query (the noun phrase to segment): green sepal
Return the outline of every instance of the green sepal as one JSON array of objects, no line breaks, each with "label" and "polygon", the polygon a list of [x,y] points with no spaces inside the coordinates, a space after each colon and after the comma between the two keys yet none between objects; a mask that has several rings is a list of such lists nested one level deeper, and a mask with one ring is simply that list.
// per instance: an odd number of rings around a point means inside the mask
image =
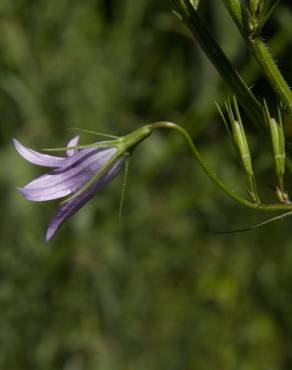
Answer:
[{"label": "green sepal", "polygon": [[[110,169],[119,158],[129,156],[139,143],[140,143],[145,139],[151,134],[153,129],[151,125],[146,125],[142,127],[129,134],[112,141],[113,145],[109,147],[117,147],[117,151],[109,161],[103,165],[97,173],[76,192],[71,196],[63,201],[61,204],[65,203],[73,199],[78,196],[92,185],[96,181],[109,171]],[[91,146],[77,146],[77,148],[85,147],[89,147],[93,148],[98,147],[94,144]]]}]

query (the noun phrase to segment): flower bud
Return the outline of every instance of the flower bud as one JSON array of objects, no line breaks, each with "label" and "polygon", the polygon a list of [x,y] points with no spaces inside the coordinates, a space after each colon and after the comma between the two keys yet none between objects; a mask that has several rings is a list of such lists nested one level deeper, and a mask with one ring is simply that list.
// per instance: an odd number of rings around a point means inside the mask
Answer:
[{"label": "flower bud", "polygon": [[242,122],[237,102],[235,96],[233,100],[234,106],[234,114],[233,111],[233,107],[229,101],[226,106],[229,117],[233,138],[235,146],[240,158],[242,165],[248,176],[254,176],[252,165],[250,152],[244,128]]},{"label": "flower bud", "polygon": [[[240,114],[237,102],[236,97],[233,98],[233,106],[229,100],[226,104],[226,109],[229,119],[229,126],[220,108],[218,108],[224,123],[227,128],[228,132],[232,137],[235,148],[238,155],[243,168],[247,176],[249,185],[248,193],[249,193],[254,202],[259,202],[259,198],[257,192],[254,173],[252,164],[250,151],[247,139]],[[231,129],[228,129],[230,125]]]},{"label": "flower bud", "polygon": [[264,108],[266,120],[268,124],[272,143],[274,159],[275,166],[275,170],[281,187],[282,187],[284,174],[285,174],[285,139],[282,118],[280,110],[278,108],[278,123],[276,119],[271,117],[266,102],[264,102]]},{"label": "flower bud", "polygon": [[234,140],[242,162],[242,164],[246,172],[249,176],[253,176],[253,170],[251,161],[251,157],[249,148],[244,129],[242,125],[237,121],[236,120],[232,122],[232,130],[234,138]]},{"label": "flower bud", "polygon": [[283,178],[285,171],[285,146],[283,129],[277,122],[273,117],[269,121],[270,133],[273,147],[275,164],[278,177]]}]

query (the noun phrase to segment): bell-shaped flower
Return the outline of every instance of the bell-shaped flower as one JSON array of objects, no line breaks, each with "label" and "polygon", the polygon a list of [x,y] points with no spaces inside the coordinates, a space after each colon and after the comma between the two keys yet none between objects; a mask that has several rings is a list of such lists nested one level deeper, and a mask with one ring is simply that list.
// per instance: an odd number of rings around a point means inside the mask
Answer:
[{"label": "bell-shaped flower", "polygon": [[28,161],[39,166],[52,167],[52,171],[35,179],[19,190],[24,197],[31,201],[46,201],[71,196],[61,204],[56,214],[50,223],[48,227],[45,239],[49,241],[64,222],[73,215],[98,192],[116,177],[123,167],[127,156],[139,142],[145,139],[151,132],[148,126],[144,127],[126,136],[111,141],[93,144],[86,146],[79,146],[79,135],[70,140],[67,146],[67,157],[54,156],[37,152],[24,146],[17,140],[13,139],[14,146],[20,155]]}]

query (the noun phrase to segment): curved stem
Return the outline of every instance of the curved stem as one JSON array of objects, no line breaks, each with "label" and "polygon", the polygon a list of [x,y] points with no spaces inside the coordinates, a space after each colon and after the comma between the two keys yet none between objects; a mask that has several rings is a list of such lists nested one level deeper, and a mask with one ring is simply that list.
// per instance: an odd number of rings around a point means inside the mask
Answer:
[{"label": "curved stem", "polygon": [[201,167],[211,181],[226,194],[235,201],[239,204],[243,206],[248,208],[266,211],[285,211],[289,210],[292,211],[292,204],[273,204],[253,203],[237,194],[234,190],[231,189],[217,177],[215,173],[210,170],[202,157],[198,151],[191,137],[185,129],[178,125],[174,123],[165,121],[157,122],[148,126],[153,130],[158,129],[171,129],[179,132],[183,136],[187,143],[191,151],[194,156],[198,161]]}]

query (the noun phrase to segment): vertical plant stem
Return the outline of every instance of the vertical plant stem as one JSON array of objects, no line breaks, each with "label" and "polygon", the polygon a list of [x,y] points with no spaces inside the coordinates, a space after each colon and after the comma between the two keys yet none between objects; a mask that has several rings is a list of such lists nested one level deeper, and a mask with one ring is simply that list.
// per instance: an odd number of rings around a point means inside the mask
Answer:
[{"label": "vertical plant stem", "polygon": [[237,70],[232,65],[218,44],[213,38],[208,29],[199,16],[198,13],[189,2],[188,0],[184,0],[181,2],[175,2],[175,7],[178,12],[191,31],[197,41],[221,76],[229,86],[232,91],[238,98],[242,106],[248,115],[251,121],[258,127],[264,124],[261,106],[242,78]]},{"label": "vertical plant stem", "polygon": [[239,0],[222,0],[242,35],[247,42],[253,54],[266,76],[279,99],[285,103],[291,114],[292,110],[292,92],[277,66],[267,46],[256,32],[249,31],[247,27],[248,19],[243,9],[244,9]]}]

